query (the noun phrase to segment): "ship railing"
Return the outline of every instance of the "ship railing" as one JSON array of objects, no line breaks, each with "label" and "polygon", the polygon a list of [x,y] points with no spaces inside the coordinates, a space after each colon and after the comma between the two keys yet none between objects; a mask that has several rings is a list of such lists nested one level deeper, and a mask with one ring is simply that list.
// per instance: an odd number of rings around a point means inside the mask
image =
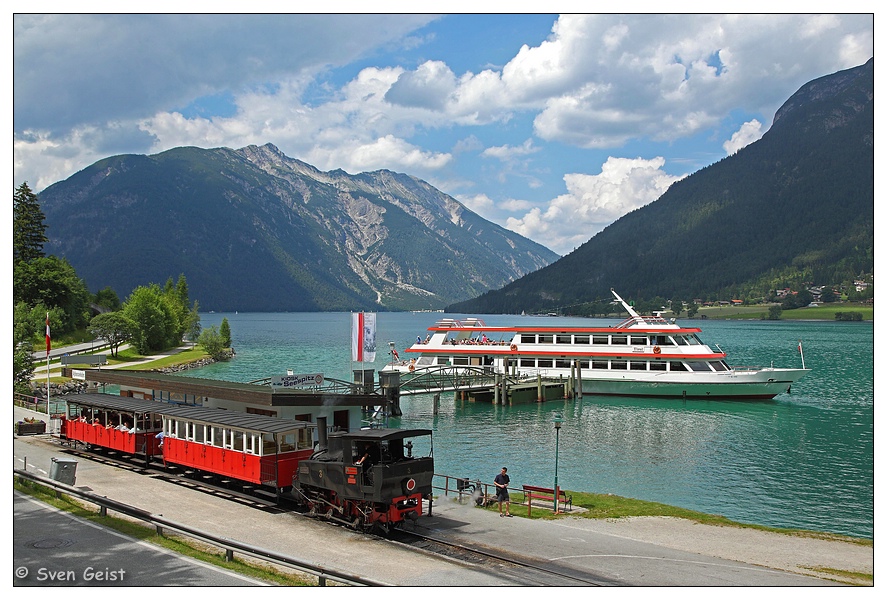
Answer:
[{"label": "ship railing", "polygon": [[670,325],[670,322],[665,318],[657,316],[639,316],[635,317],[629,317],[616,325],[616,329],[627,328],[637,325],[645,326],[646,325],[650,326],[655,325],[659,326],[666,325]]}]

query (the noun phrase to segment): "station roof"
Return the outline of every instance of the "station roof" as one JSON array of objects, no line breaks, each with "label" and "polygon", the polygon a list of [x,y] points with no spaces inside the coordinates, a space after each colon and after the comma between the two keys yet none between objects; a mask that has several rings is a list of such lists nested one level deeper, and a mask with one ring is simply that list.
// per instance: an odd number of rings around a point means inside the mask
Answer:
[{"label": "station roof", "polygon": [[147,371],[129,371],[109,369],[88,369],[84,371],[86,381],[132,388],[175,393],[270,406],[352,406],[373,407],[387,404],[387,396],[375,394],[340,393],[327,391],[291,390],[273,392],[271,386],[252,383],[243,383],[183,376]]}]

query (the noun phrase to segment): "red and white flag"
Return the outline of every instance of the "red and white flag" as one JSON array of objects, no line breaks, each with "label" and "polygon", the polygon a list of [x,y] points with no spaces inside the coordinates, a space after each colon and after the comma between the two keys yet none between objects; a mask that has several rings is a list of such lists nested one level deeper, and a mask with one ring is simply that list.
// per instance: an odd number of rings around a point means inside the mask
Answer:
[{"label": "red and white flag", "polygon": [[45,331],[46,339],[46,352],[48,358],[51,348],[51,338],[50,329],[49,314],[47,311],[46,318],[46,333]]},{"label": "red and white flag", "polygon": [[374,362],[376,350],[376,317],[375,313],[352,313],[352,361],[363,362]]}]

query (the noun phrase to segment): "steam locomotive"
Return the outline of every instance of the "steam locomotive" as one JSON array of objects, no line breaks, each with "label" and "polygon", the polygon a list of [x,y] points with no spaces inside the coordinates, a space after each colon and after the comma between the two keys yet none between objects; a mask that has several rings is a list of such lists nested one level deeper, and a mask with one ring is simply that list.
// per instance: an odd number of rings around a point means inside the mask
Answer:
[{"label": "steam locomotive", "polygon": [[399,430],[395,429],[367,429],[348,433],[340,432],[324,435],[325,427],[319,427],[319,446],[310,458],[301,461],[293,478],[292,492],[297,502],[305,508],[309,514],[345,524],[359,530],[376,530],[384,534],[401,525],[408,519],[415,521],[423,514],[423,499],[431,500],[434,469],[431,431],[424,429]]}]

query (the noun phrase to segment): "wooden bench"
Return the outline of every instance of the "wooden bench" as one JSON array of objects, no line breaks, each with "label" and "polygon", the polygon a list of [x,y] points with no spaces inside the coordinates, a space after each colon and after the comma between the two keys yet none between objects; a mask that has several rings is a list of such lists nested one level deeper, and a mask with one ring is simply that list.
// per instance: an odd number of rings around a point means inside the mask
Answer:
[{"label": "wooden bench", "polygon": [[[530,517],[533,499],[546,501],[551,503],[554,510],[555,492],[554,488],[549,488],[527,485],[522,485],[523,491],[527,499],[528,513]],[[558,501],[558,506],[569,506],[569,509],[572,509],[572,496],[566,494],[564,490],[559,488]]]}]

